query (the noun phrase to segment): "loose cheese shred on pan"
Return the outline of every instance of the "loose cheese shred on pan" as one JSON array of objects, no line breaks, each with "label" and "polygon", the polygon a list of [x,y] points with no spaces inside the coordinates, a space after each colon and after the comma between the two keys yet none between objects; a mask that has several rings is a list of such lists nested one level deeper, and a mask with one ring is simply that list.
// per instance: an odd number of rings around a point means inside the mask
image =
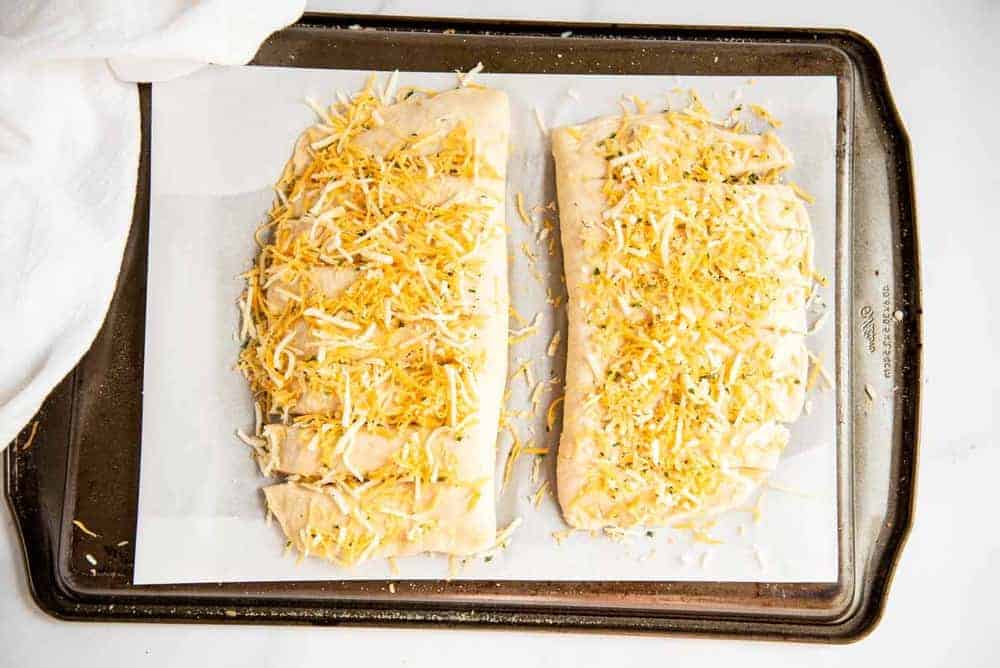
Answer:
[{"label": "loose cheese shred on pan", "polygon": [[450,580],[460,575],[464,565],[464,561],[455,555],[450,555],[448,559],[448,574],[445,580]]},{"label": "loose cheese shred on pan", "polygon": [[560,545],[573,533],[574,529],[567,529],[563,530],[552,532],[552,537],[556,540],[557,545]]},{"label": "loose cheese shred on pan", "polygon": [[83,522],[79,520],[73,520],[73,524],[82,532],[94,538],[100,538],[99,534],[98,534],[87,528]]},{"label": "loose cheese shred on pan", "polygon": [[517,517],[504,528],[497,533],[494,543],[494,549],[498,549],[507,547],[512,536],[522,523],[522,517]]},{"label": "loose cheese shred on pan", "polygon": [[533,413],[536,412],[541,400],[541,396],[547,381],[539,381],[534,387],[530,397],[530,401]]},{"label": "loose cheese shred on pan", "polygon": [[466,87],[473,83],[475,75],[483,71],[484,67],[482,62],[478,62],[475,67],[464,73],[457,71],[460,87]]},{"label": "loose cheese shred on pan", "polygon": [[799,197],[808,203],[811,204],[815,203],[815,198],[809,193],[803,189],[797,184],[793,182],[788,182],[787,184],[796,194]]},{"label": "loose cheese shred on pan", "polygon": [[537,490],[532,497],[532,502],[535,508],[539,508],[549,487],[549,483],[546,479]]},{"label": "loose cheese shred on pan", "polygon": [[552,400],[547,410],[546,417],[546,427],[547,431],[551,431],[555,425],[558,406],[565,401],[565,394]]},{"label": "loose cheese shred on pan", "polygon": [[513,441],[508,452],[505,462],[500,490],[503,491],[509,482],[512,475],[514,465],[521,454],[523,445],[515,431],[511,428],[510,432],[513,437]]},{"label": "loose cheese shred on pan", "polygon": [[809,351],[809,357],[812,363],[812,369],[806,385],[807,390],[812,389],[816,381],[820,377],[829,388],[833,388],[834,384],[833,380],[825,368],[822,359],[822,355],[817,356]]},{"label": "loose cheese shred on pan", "polygon": [[523,194],[520,192],[516,192],[515,199],[517,212],[521,220],[526,226],[531,227],[533,224],[528,214],[525,209]]},{"label": "loose cheese shred on pan", "polygon": [[20,446],[19,450],[25,451],[29,449],[32,445],[37,434],[40,422],[37,420],[32,423],[31,430],[27,438],[24,443]]},{"label": "loose cheese shred on pan", "polygon": [[755,543],[752,547],[753,553],[759,567],[762,572],[766,570],[766,562],[763,553],[762,549]]},{"label": "loose cheese shred on pan", "polygon": [[803,498],[814,498],[814,495],[808,492],[793,488],[769,479],[766,483],[767,488],[773,490],[796,496]]},{"label": "loose cheese shred on pan", "polygon": [[518,343],[527,339],[536,334],[539,328],[541,316],[541,312],[537,312],[530,325],[521,329],[510,331],[509,340],[512,343]]},{"label": "loose cheese shred on pan", "polygon": [[752,518],[755,525],[760,523],[762,517],[765,494],[765,489],[761,489],[756,501],[751,511]]},{"label": "loose cheese shred on pan", "polygon": [[391,104],[398,84],[398,78],[399,72],[398,70],[394,70],[387,81],[382,93],[382,103],[386,105]]},{"label": "loose cheese shred on pan", "polygon": [[828,319],[829,311],[824,311],[820,317],[815,321],[811,327],[809,327],[806,333],[810,335],[814,334],[822,329],[825,325]]},{"label": "loose cheese shred on pan", "polygon": [[544,120],[542,113],[538,107],[534,107],[533,109],[536,122],[543,136],[548,134],[548,129]]},{"label": "loose cheese shred on pan", "polygon": [[531,389],[534,385],[533,359],[529,359],[521,362],[510,375],[510,380],[513,380],[520,375],[524,375],[526,388]]},{"label": "loose cheese shred on pan", "polygon": [[314,111],[321,121],[329,125],[333,125],[333,122],[327,110],[323,109],[316,101],[309,97],[305,97],[306,104]]},{"label": "loose cheese shred on pan", "polygon": [[774,118],[768,110],[761,106],[753,103],[750,107],[752,112],[770,125],[775,128],[779,128],[783,125],[782,121]]},{"label": "loose cheese shred on pan", "polygon": [[561,330],[556,330],[551,340],[547,349],[547,356],[554,357],[558,349],[559,344],[561,340]]}]

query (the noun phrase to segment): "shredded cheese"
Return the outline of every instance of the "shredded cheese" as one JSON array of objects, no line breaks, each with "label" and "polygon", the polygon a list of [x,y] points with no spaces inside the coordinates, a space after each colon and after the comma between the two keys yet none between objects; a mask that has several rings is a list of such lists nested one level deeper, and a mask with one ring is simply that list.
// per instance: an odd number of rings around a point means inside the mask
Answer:
[{"label": "shredded cheese", "polygon": [[531,501],[535,508],[539,508],[549,487],[549,481],[544,481],[533,495]]},{"label": "shredded cheese", "polygon": [[32,423],[31,429],[29,435],[23,444],[18,448],[22,451],[25,451],[29,449],[33,443],[38,431],[40,421],[37,420]]},{"label": "shredded cheese", "polygon": [[509,334],[509,340],[512,344],[521,342],[538,333],[542,313],[538,311],[529,325],[523,328],[516,330],[511,330]]},{"label": "shredded cheese", "polygon": [[535,119],[539,129],[543,136],[548,135],[548,129],[543,117],[541,110],[537,106],[533,108]]},{"label": "shredded cheese", "polygon": [[521,192],[517,192],[515,198],[517,212],[521,220],[526,226],[531,227],[533,224],[530,217],[525,209],[523,195]]},{"label": "shredded cheese", "polygon": [[476,66],[469,70],[468,72],[464,73],[457,71],[459,83],[460,87],[472,86],[475,75],[483,71],[484,67],[483,62],[477,62]]},{"label": "shredded cheese", "polygon": [[87,528],[83,522],[79,520],[73,520],[73,524],[82,532],[89,536],[96,538],[101,537],[96,533]]},{"label": "shredded cheese", "polygon": [[556,330],[553,335],[548,346],[547,351],[547,356],[554,357],[558,349],[559,344],[561,340],[562,335],[561,330]]},{"label": "shredded cheese", "polygon": [[547,431],[551,431],[554,428],[557,417],[557,410],[559,405],[565,401],[565,395],[562,395],[553,399],[548,408],[546,414],[546,427]]},{"label": "shredded cheese", "polygon": [[561,545],[573,532],[573,529],[567,529],[563,530],[552,532],[552,537],[556,540],[557,545]]},{"label": "shredded cheese", "polygon": [[761,105],[751,104],[750,108],[752,112],[770,125],[775,128],[780,128],[783,124],[781,121],[772,116],[770,112]]}]

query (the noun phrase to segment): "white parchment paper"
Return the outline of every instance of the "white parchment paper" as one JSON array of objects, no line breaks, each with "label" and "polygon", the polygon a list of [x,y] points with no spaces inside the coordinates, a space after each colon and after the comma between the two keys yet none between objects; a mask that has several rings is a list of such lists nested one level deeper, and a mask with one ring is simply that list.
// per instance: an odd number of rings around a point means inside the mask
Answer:
[{"label": "white parchment paper", "polygon": [[[252,406],[246,383],[236,370],[239,278],[256,253],[251,235],[272,201],[272,188],[299,133],[315,119],[302,99],[331,100],[337,88],[351,93],[363,84],[368,72],[254,67],[210,67],[186,78],[152,87],[152,172],[140,490],[134,580],[136,584],[246,581],[441,578],[448,574],[447,558],[428,555],[399,560],[400,575],[391,575],[384,561],[344,570],[323,562],[284,556],[281,529],[265,524],[261,487],[266,483],[233,431],[253,426]],[[530,499],[545,479],[554,488],[557,432],[545,433],[544,410],[561,391],[561,382],[546,388],[537,418],[517,423],[523,437],[533,430],[535,446],[551,448],[536,482],[531,482],[532,456],[521,457],[497,505],[500,527],[520,516],[523,521],[510,546],[489,561],[469,559],[458,579],[799,581],[828,582],[837,579],[837,530],[834,393],[812,392],[812,411],[793,426],[793,440],[764,496],[720,517],[707,531],[718,544],[695,540],[689,531],[664,529],[637,535],[622,543],[577,532],[558,546],[551,533],[565,529],[553,492],[546,493],[537,509]],[[534,212],[535,226],[524,226],[515,211],[514,194],[521,191],[528,211],[556,199],[549,141],[536,116],[549,128],[616,112],[623,93],[649,100],[651,110],[684,105],[688,97],[675,89],[697,88],[707,106],[720,117],[737,104],[760,103],[786,123],[778,132],[797,160],[788,177],[817,197],[809,209],[815,233],[817,266],[834,283],[836,90],[835,77],[715,77],[480,74],[475,80],[509,93],[512,119],[508,214],[512,304],[528,319],[542,311],[540,334],[510,348],[511,370],[530,357],[536,379],[563,378],[566,312],[546,304],[546,294],[563,295],[561,253],[548,254],[547,241],[537,242],[541,217],[559,221],[554,211]],[[810,339],[810,347],[831,364],[834,358],[833,287],[822,294],[831,311],[828,324]],[[455,86],[455,74],[402,72],[399,84],[444,88]],[[527,407],[530,391],[522,376],[512,381],[511,408]],[[550,358],[545,351],[556,328],[563,332],[558,354]],[[496,455],[501,472],[511,439],[501,434]],[[522,250],[522,241],[538,256],[533,262]],[[749,510],[755,505],[761,512],[757,523]]]}]

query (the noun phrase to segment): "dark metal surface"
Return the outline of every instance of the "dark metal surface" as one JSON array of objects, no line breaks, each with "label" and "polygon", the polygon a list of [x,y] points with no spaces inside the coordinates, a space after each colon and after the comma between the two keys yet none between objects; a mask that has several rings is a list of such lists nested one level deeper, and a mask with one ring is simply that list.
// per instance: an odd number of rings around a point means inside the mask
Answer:
[{"label": "dark metal surface", "polygon": [[[398,581],[393,595],[384,581],[304,582],[135,586],[131,584],[139,466],[149,186],[150,88],[140,86],[143,144],[133,224],[116,293],[104,326],[88,354],[43,405],[37,437],[29,450],[13,446],[5,452],[7,498],[20,530],[32,594],[43,609],[59,618],[93,620],[152,620],[520,627],[676,633],[826,641],[853,641],[871,629],[881,613],[893,569],[912,519],[920,368],[920,300],[912,169],[908,140],[892,102],[877,53],[865,39],[846,31],[491,22],[405,18],[311,16],[271,37],[260,47],[254,65],[445,71],[484,61],[496,72],[643,74],[835,75],[838,79],[838,235],[836,293],[838,332],[838,447],[840,576],[837,583],[595,582]],[[864,384],[877,372],[894,386],[891,414],[864,410]],[[893,321],[874,353],[867,345],[865,322],[873,315],[885,319],[886,311],[906,314],[901,322]],[[74,518],[85,518],[96,539],[72,527]],[[100,563],[93,572],[87,554]]]}]

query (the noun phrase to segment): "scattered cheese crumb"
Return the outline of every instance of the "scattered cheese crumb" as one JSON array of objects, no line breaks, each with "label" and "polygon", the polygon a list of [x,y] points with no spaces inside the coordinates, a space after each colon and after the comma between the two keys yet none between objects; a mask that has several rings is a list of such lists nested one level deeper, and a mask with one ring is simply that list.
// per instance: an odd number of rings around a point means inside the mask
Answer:
[{"label": "scattered cheese crumb", "polygon": [[521,326],[526,325],[528,322],[517,310],[512,304],[509,307],[509,314],[516,319]]},{"label": "scattered cheese crumb", "polygon": [[533,108],[536,122],[543,136],[548,134],[548,129],[543,118],[542,113],[537,106]]},{"label": "scattered cheese crumb", "polygon": [[522,192],[516,192],[515,199],[517,212],[520,218],[525,225],[531,227],[533,224],[528,214],[525,209],[523,196]]},{"label": "scattered cheese crumb", "polygon": [[809,204],[815,204],[815,198],[809,193],[793,182],[788,182],[787,184],[795,193],[799,197],[805,201]]},{"label": "scattered cheese crumb", "polygon": [[763,552],[760,547],[756,543],[752,547],[753,552],[759,567],[762,572],[766,570],[766,563],[765,558]]},{"label": "scattered cheese crumb", "polygon": [[769,111],[760,105],[752,104],[750,107],[752,112],[770,125],[775,128],[780,128],[783,123],[771,115]]},{"label": "scattered cheese crumb", "polygon": [[813,366],[807,381],[806,389],[809,390],[814,386],[818,378],[822,378],[830,388],[834,387],[834,383],[823,365],[822,359],[822,355],[817,356],[810,352],[808,354]]},{"label": "scattered cheese crumb", "polygon": [[804,498],[816,498],[814,494],[790,487],[773,480],[767,480],[765,484],[768,489],[785,493]]},{"label": "scattered cheese crumb", "polygon": [[40,421],[36,420],[33,423],[28,437],[24,443],[18,448],[22,451],[25,451],[31,447],[36,436],[39,426]]},{"label": "scattered cheese crumb", "polygon": [[561,396],[554,398],[547,409],[546,420],[546,427],[547,431],[551,431],[555,425],[557,408],[565,399],[565,395],[561,395]]},{"label": "scattered cheese crumb", "polygon": [[808,335],[812,335],[822,329],[825,325],[828,319],[829,311],[824,311],[822,314],[806,332]]},{"label": "scattered cheese crumb", "polygon": [[563,530],[552,532],[552,537],[556,540],[557,545],[561,545],[574,531],[572,528]]},{"label": "scattered cheese crumb", "polygon": [[509,523],[507,527],[497,532],[493,546],[482,555],[486,561],[491,561],[500,549],[504,549],[508,547],[513,534],[522,523],[522,517],[517,517]]},{"label": "scattered cheese crumb", "polygon": [[530,481],[532,484],[536,484],[540,475],[540,471],[541,465],[543,458],[542,456],[536,456],[534,460],[532,468],[530,477]]},{"label": "scattered cheese crumb", "polygon": [[520,248],[522,252],[529,261],[529,263],[535,263],[537,260],[537,256],[528,245],[527,242],[521,242]]},{"label": "scattered cheese crumb", "polygon": [[394,583],[389,583],[388,587],[389,593],[394,594],[396,593],[396,588]]},{"label": "scattered cheese crumb", "polygon": [[85,558],[90,565],[96,567],[98,563],[95,557],[89,553],[85,553]]},{"label": "scattered cheese crumb", "polygon": [[508,452],[505,462],[501,484],[500,491],[503,492],[510,480],[515,462],[520,457],[523,446],[523,444],[513,428],[510,428],[510,432],[513,438],[513,441]]},{"label": "scattered cheese crumb", "polygon": [[725,541],[723,541],[715,538],[701,528],[692,527],[691,531],[694,542],[712,545],[721,544]]},{"label": "scattered cheese crumb", "polygon": [[458,576],[461,572],[464,562],[454,555],[450,555],[448,559],[448,574],[445,580],[450,580]]},{"label": "scattered cheese crumb", "polygon": [[383,104],[391,104],[397,87],[399,71],[397,69],[392,72],[385,85],[382,92],[382,98]]},{"label": "scattered cheese crumb", "polygon": [[541,485],[532,497],[532,502],[535,508],[539,508],[544,498],[545,493],[548,491],[549,483],[546,479]]},{"label": "scattered cheese crumb", "polygon": [[73,524],[84,533],[94,538],[100,538],[99,534],[96,533],[89,529],[82,521],[78,520],[73,520],[72,524]]},{"label": "scattered cheese crumb", "polygon": [[559,344],[561,340],[561,330],[557,329],[554,333],[550,342],[547,349],[547,355],[550,357],[554,357],[558,349]]},{"label": "scattered cheese crumb", "polygon": [[754,524],[759,524],[762,516],[765,493],[765,489],[761,489],[757,499],[751,511]]},{"label": "scattered cheese crumb", "polygon": [[541,395],[547,382],[545,381],[539,381],[534,387],[530,397],[531,409],[534,414],[536,412],[541,400]]},{"label": "scattered cheese crumb", "polygon": [[518,330],[511,330],[509,334],[509,340],[512,344],[521,342],[534,335],[538,332],[540,322],[542,313],[538,312],[534,317],[530,325]]},{"label": "scattered cheese crumb", "polygon": [[902,321],[904,317],[904,314],[902,310],[895,310],[893,315],[895,320],[898,321]]},{"label": "scattered cheese crumb", "polygon": [[476,66],[471,69],[466,73],[462,73],[461,71],[456,71],[459,81],[460,87],[465,87],[472,83],[475,75],[483,71],[484,67],[482,62],[478,62]]}]

